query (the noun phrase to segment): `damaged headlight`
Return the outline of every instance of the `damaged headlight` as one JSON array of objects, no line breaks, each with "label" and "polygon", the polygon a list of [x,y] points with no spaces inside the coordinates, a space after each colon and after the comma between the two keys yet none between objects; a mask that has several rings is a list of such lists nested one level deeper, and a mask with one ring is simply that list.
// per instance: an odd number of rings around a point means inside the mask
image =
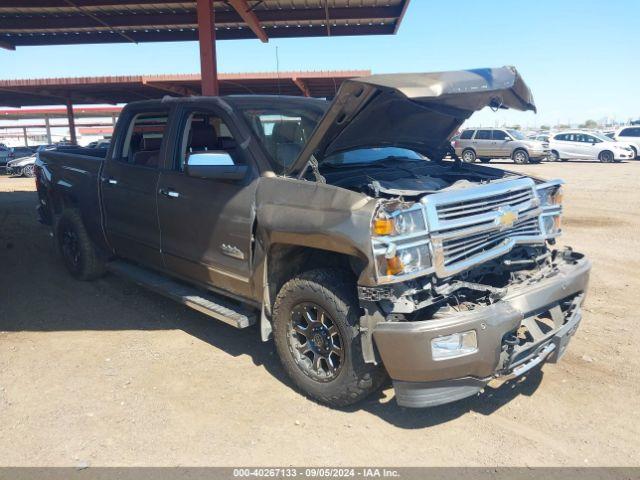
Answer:
[{"label": "damaged headlight", "polygon": [[383,208],[379,210],[372,224],[372,233],[377,236],[385,236],[406,235],[427,230],[426,229],[425,221],[422,208],[418,205],[405,209],[398,209],[390,212]]},{"label": "damaged headlight", "polygon": [[372,241],[376,265],[376,271],[379,282],[386,283],[413,276],[417,276],[432,267],[431,255],[426,222],[421,204],[408,205],[400,203],[393,204],[381,206],[372,221]]},{"label": "damaged headlight", "polygon": [[563,191],[561,181],[550,182],[542,184],[537,187],[537,193],[540,200],[540,204],[543,208],[548,207],[561,207],[563,198]]},{"label": "damaged headlight", "polygon": [[428,243],[422,243],[417,245],[398,246],[394,244],[389,245],[383,255],[377,255],[378,272],[383,276],[390,277],[406,275],[418,272],[431,267],[431,258]]},{"label": "damaged headlight", "polygon": [[543,211],[540,220],[540,226],[542,234],[548,238],[552,238],[561,234],[562,199],[563,201],[562,181],[558,180],[541,184],[536,187],[537,194]]}]

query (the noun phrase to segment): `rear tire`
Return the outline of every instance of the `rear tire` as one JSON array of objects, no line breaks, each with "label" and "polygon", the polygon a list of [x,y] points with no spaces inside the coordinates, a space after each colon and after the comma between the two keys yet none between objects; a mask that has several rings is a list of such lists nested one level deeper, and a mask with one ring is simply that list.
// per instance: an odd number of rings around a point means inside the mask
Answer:
[{"label": "rear tire", "polygon": [[475,163],[476,159],[477,159],[475,151],[471,149],[467,149],[462,152],[462,160],[466,163]]},{"label": "rear tire", "polygon": [[302,392],[321,403],[336,407],[344,407],[362,400],[380,387],[387,377],[383,367],[364,363],[358,326],[360,310],[356,294],[354,279],[345,272],[334,269],[316,269],[304,273],[291,279],[280,289],[274,305],[273,326],[275,345],[282,364],[288,376]]},{"label": "rear tire", "polygon": [[88,234],[78,211],[73,209],[65,209],[56,224],[55,233],[58,248],[65,266],[71,275],[80,280],[90,280],[98,278],[105,273],[105,264],[104,260],[91,240]]},{"label": "rear tire", "polygon": [[527,151],[522,149],[518,149],[513,152],[512,156],[512,160],[517,164],[528,164],[529,162],[529,155]]},{"label": "rear tire", "polygon": [[610,151],[602,151],[599,155],[598,159],[599,157],[600,162],[605,163],[613,163],[614,161],[614,154]]}]

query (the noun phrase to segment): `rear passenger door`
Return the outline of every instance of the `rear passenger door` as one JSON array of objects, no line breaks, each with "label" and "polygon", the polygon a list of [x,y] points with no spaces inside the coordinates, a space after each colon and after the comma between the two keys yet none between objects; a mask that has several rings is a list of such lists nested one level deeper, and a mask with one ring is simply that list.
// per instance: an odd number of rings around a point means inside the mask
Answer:
[{"label": "rear passenger door", "polygon": [[106,236],[118,255],[151,267],[161,268],[160,235],[156,203],[156,197],[159,174],[158,166],[167,128],[169,112],[168,108],[147,108],[139,110],[129,110],[118,129],[117,143],[114,147],[111,157],[106,160],[101,179]]},{"label": "rear passenger door", "polygon": [[[185,105],[176,110],[172,125],[176,126],[173,134],[172,151],[167,153],[167,162],[161,173],[158,186],[158,214],[160,223],[162,252],[166,270],[183,278],[203,285],[220,289],[245,297],[250,296],[251,292],[249,280],[256,181],[259,174],[248,152],[240,147],[242,140],[230,117],[215,104],[201,102],[194,106]],[[236,180],[203,178],[186,174],[185,165],[189,157],[208,152],[215,152],[230,158],[234,165],[248,165],[244,178]]]},{"label": "rear passenger door", "polygon": [[492,158],[494,154],[492,134],[491,130],[477,130],[474,139],[474,145],[476,152],[477,157],[488,158]]}]

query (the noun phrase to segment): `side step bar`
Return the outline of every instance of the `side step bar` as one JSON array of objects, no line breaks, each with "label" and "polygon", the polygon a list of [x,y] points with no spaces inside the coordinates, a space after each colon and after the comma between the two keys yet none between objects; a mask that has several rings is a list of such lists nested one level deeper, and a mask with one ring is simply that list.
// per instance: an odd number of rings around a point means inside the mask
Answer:
[{"label": "side step bar", "polygon": [[140,266],[121,260],[116,260],[107,264],[107,269],[114,274],[128,278],[137,284],[159,293],[200,312],[217,319],[237,328],[246,328],[256,323],[256,314],[248,310],[242,305],[219,295],[180,282]]}]

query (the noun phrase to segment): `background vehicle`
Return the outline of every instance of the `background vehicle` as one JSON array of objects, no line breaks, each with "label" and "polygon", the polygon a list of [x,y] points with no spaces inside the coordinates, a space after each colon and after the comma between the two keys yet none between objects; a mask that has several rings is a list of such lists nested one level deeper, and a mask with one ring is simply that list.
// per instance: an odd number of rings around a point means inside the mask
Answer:
[{"label": "background vehicle", "polygon": [[9,160],[21,158],[26,157],[32,155],[36,151],[36,147],[26,147],[11,147],[9,154]]},{"label": "background vehicle", "polygon": [[8,161],[9,160],[9,156],[10,150],[9,148],[3,145],[0,145],[0,167],[4,167]]},{"label": "background vehicle", "polygon": [[34,177],[34,167],[36,160],[36,154],[32,154],[29,156],[14,159],[9,161],[6,166],[6,173],[9,175],[30,177]]},{"label": "background vehicle", "polygon": [[630,144],[633,149],[634,153],[634,158],[637,158],[640,154],[640,126],[632,126],[630,127],[622,127],[616,131],[613,137],[615,140],[627,142]]},{"label": "background vehicle", "polygon": [[[545,182],[497,169],[443,160],[452,134],[472,113],[500,97],[505,108],[535,110],[529,89],[513,68],[403,75],[380,75],[344,82],[333,101],[294,97],[244,96],[165,99],[128,104],[121,112],[109,151],[84,148],[40,152],[35,176],[42,222],[51,225],[65,266],[78,279],[96,278],[109,269],[239,329],[259,323],[262,340],[273,338],[282,366],[295,385],[314,399],[337,407],[354,403],[376,390],[389,374],[400,406],[429,407],[477,394],[492,378],[518,376],[545,361],[558,362],[578,325],[590,267],[582,254],[552,247],[561,232],[561,181]],[[449,114],[455,105],[456,121]]]},{"label": "background vehicle", "polygon": [[103,148],[105,149],[109,147],[110,143],[110,139],[102,139],[100,140],[94,141],[87,144],[87,148]]},{"label": "background vehicle", "polygon": [[635,155],[631,148],[600,134],[586,132],[577,130],[575,131],[569,131],[559,132],[553,135],[550,141],[551,156],[550,159],[554,161],[572,159],[597,160],[606,163],[619,162],[626,159],[634,159]]},{"label": "background vehicle", "polygon": [[495,158],[510,158],[516,163],[523,164],[530,163],[539,163],[549,155],[548,144],[534,140],[527,139],[520,131],[505,129],[485,128],[487,129],[467,129],[461,133],[459,139],[455,141],[454,146],[457,155],[464,161],[468,163],[473,163],[478,159],[485,163]]}]

